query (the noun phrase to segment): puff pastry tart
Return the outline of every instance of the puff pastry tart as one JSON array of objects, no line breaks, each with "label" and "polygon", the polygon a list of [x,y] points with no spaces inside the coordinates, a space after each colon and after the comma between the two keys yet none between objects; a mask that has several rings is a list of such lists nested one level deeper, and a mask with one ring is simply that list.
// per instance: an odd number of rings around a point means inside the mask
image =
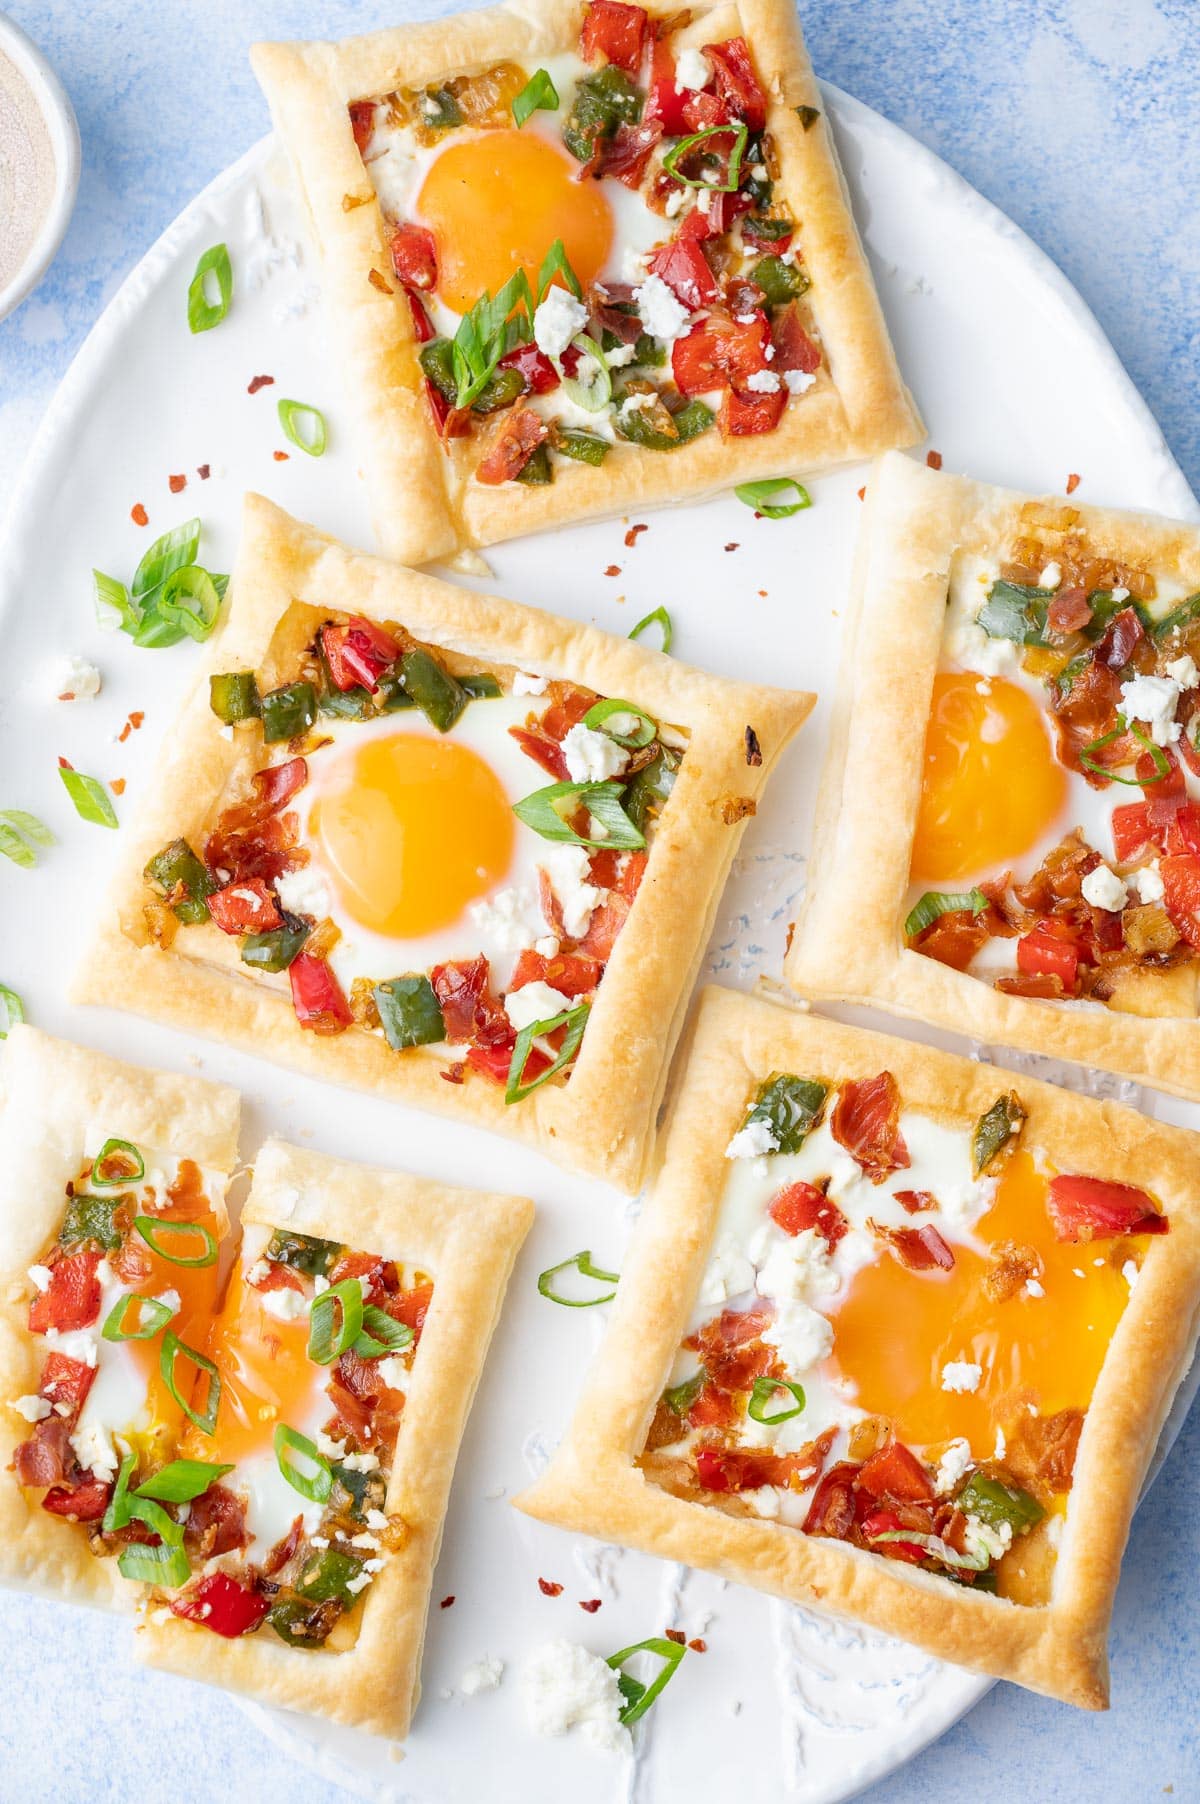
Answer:
[{"label": "puff pastry tart", "polygon": [[101,936],[81,970],[76,995],[169,1019],[321,1074],[525,1137],[552,1155],[635,1189],[643,1169],[678,1023],[728,867],[772,765],[811,707],[812,697],[710,678],[643,646],[356,555],[251,496],[230,613],[170,740]]},{"label": "puff pastry tart", "polygon": [[1106,1627],[1130,1520],[1164,1412],[1193,1351],[1200,1291],[1200,1218],[1194,1196],[1195,1137],[1124,1110],[984,1066],[713,989],[703,999],[654,1197],[634,1237],[605,1344],[559,1454],[517,1507],[548,1521],[690,1562],[903,1637],[941,1656],[1090,1708],[1107,1702]]},{"label": "puff pastry tart", "polygon": [[613,0],[538,0],[327,44],[259,44],[251,57],[294,165],[319,247],[382,547],[414,564],[549,526],[696,494],[751,476],[822,467],[915,441],[921,429],[895,363],[790,0],[646,8]]},{"label": "puff pastry tart", "polygon": [[858,564],[857,595],[815,830],[809,892],[785,962],[786,976],[803,995],[862,999],[985,1039],[1103,1067],[1187,1096],[1200,1096],[1200,1026],[1196,1023],[1200,936],[1200,535],[1195,526],[1017,494],[922,468],[898,456],[883,459],[872,474]]}]

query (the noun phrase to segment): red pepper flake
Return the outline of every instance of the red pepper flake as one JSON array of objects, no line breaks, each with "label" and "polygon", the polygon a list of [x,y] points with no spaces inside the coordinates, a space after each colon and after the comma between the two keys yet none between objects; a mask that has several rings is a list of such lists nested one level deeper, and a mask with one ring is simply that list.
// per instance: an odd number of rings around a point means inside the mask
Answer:
[{"label": "red pepper flake", "polygon": [[929,468],[935,470],[941,470],[943,461],[941,453],[931,449],[926,456],[926,463]]},{"label": "red pepper flake", "polygon": [[589,1600],[579,1600],[579,1607],[583,1610],[589,1613],[594,1613],[598,1611],[602,1604],[602,1599],[596,1598]]},{"label": "red pepper flake", "polygon": [[247,389],[248,394],[254,395],[262,388],[269,385],[274,385],[274,378],[269,375],[257,375],[252,378]]},{"label": "red pepper flake", "polygon": [[761,589],[757,592],[759,597],[765,599],[768,597],[768,593],[765,589]]},{"label": "red pepper flake", "polygon": [[277,449],[273,452],[274,461],[287,461],[290,455],[284,451]]},{"label": "red pepper flake", "polygon": [[197,475],[202,480],[208,480],[210,476],[210,466],[207,462],[197,467]]},{"label": "red pepper flake", "polygon": [[613,578],[618,577],[621,573],[621,567],[614,564],[611,564],[605,568],[604,574],[608,577]]},{"label": "red pepper flake", "polygon": [[118,737],[118,742],[123,743],[127,740],[131,732],[140,729],[145,717],[143,711],[135,711],[130,713]]},{"label": "red pepper flake", "polygon": [[131,507],[131,518],[135,524],[144,527],[148,525],[149,521],[149,516],[144,506],[140,502]]},{"label": "red pepper flake", "polygon": [[864,487],[857,490],[857,496],[861,503],[861,501],[865,500],[866,488]]},{"label": "red pepper flake", "polygon": [[674,1629],[667,1629],[664,1636],[669,1640],[680,1645],[686,1645],[686,1637],[684,1632]]},{"label": "red pepper flake", "polygon": [[724,552],[729,553],[735,551],[740,548],[740,542],[729,542],[724,547]]},{"label": "red pepper flake", "polygon": [[113,793],[119,797],[125,792],[126,786],[126,780],[123,778],[118,778],[110,781],[110,787]]},{"label": "red pepper flake", "polygon": [[548,1597],[557,1597],[562,1593],[564,1586],[558,1582],[539,1577],[537,1583],[542,1594]]},{"label": "red pepper flake", "polygon": [[372,286],[382,293],[391,294],[393,289],[381,272],[373,268],[369,271],[368,280]]},{"label": "red pepper flake", "polygon": [[446,1081],[452,1084],[463,1084],[465,1076],[465,1071],[462,1062],[449,1067],[443,1068],[440,1073],[441,1077]]},{"label": "red pepper flake", "polygon": [[74,769],[73,765],[66,758],[59,756],[57,761],[60,769],[69,771]]},{"label": "red pepper flake", "polygon": [[707,1650],[707,1642],[702,1638],[697,1637],[690,1640],[687,1644],[689,1649],[699,1654],[704,1654]]},{"label": "red pepper flake", "polygon": [[444,1610],[452,1606],[456,1600],[455,1594],[450,1594],[440,1601],[440,1608]]},{"label": "red pepper flake", "polygon": [[185,474],[171,474],[168,479],[171,494],[177,494],[183,491],[186,487],[187,479]]},{"label": "red pepper flake", "polygon": [[1069,495],[1073,493],[1079,485],[1081,481],[1081,476],[1076,473],[1070,473],[1067,479],[1065,492]]},{"label": "red pepper flake", "polygon": [[624,536],[624,543],[627,548],[633,548],[636,544],[639,535],[648,530],[648,523],[641,523],[630,526]]}]

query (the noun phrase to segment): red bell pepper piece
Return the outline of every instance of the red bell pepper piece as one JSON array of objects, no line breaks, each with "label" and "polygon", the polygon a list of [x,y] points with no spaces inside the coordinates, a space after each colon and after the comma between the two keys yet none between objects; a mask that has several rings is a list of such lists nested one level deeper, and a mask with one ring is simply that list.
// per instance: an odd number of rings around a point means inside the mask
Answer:
[{"label": "red bell pepper piece", "polygon": [[1060,1175],[1050,1179],[1048,1206],[1058,1239],[1069,1242],[1118,1237],[1135,1234],[1161,1234],[1169,1231],[1168,1218],[1157,1211],[1149,1195],[1135,1186],[1075,1175]]},{"label": "red bell pepper piece", "polygon": [[1165,857],[1160,862],[1159,869],[1164,885],[1166,909],[1173,923],[1190,945],[1200,948],[1200,855],[1190,853]]},{"label": "red bell pepper piece", "polygon": [[73,1489],[55,1488],[47,1492],[42,1501],[42,1507],[52,1514],[81,1522],[99,1520],[105,1513],[113,1486],[106,1481],[92,1478]]},{"label": "red bell pepper piece", "polygon": [[567,953],[548,958],[528,948],[522,951],[518,959],[509,988],[514,991],[533,981],[542,981],[563,995],[573,998],[588,994],[597,987],[604,967],[597,959]]},{"label": "red bell pepper piece", "polygon": [[840,1210],[823,1191],[805,1181],[798,1181],[779,1192],[769,1205],[768,1212],[777,1225],[786,1233],[793,1236],[811,1228],[819,1231],[831,1252],[848,1230],[848,1222]]},{"label": "red bell pepper piece", "polygon": [[820,368],[822,357],[820,348],[809,336],[801,322],[798,303],[792,300],[776,312],[772,321],[771,336],[776,352],[772,367],[779,371],[794,370],[813,375]]},{"label": "red bell pepper piece", "polygon": [[335,1034],[352,1025],[354,1018],[344,994],[333,971],[324,959],[301,953],[288,968],[294,1011],[301,1026],[320,1034]]},{"label": "red bell pepper piece", "polygon": [[82,1408],[96,1375],[96,1368],[58,1352],[51,1352],[47,1357],[42,1374],[40,1394],[53,1405],[61,1403],[69,1404],[75,1417]]},{"label": "red bell pepper piece", "polygon": [[533,343],[526,343],[516,347],[501,358],[498,367],[516,369],[525,382],[525,392],[538,395],[553,391],[559,385],[560,379],[552,361]]},{"label": "red bell pepper piece", "polygon": [[51,1269],[51,1280],[47,1289],[34,1298],[30,1306],[28,1326],[31,1333],[44,1333],[49,1329],[65,1332],[90,1326],[99,1314],[101,1293],[96,1271],[102,1254],[96,1252],[82,1252],[57,1259]]},{"label": "red bell pepper piece", "polygon": [[215,923],[226,933],[239,934],[271,931],[282,926],[283,920],[273,896],[261,877],[240,882],[236,880],[207,898],[210,913]]},{"label": "red bell pepper piece", "polygon": [[405,292],[408,299],[413,322],[415,339],[418,344],[429,343],[437,334],[426,307],[414,290],[406,287]]},{"label": "red bell pepper piece", "polygon": [[692,396],[731,386],[743,387],[750,374],[769,368],[766,353],[769,341],[768,323],[764,314],[757,312],[748,324],[718,313],[710,315],[685,336],[676,340],[672,350],[672,370],[676,384],[682,394]]},{"label": "red bell pepper piece", "polygon": [[375,104],[372,100],[351,103],[348,110],[355,142],[360,155],[364,153],[373,131]]},{"label": "red bell pepper piece", "polygon": [[397,277],[406,287],[429,293],[435,288],[438,277],[437,249],[433,236],[427,229],[408,223],[397,226],[390,240],[390,254],[393,268]]},{"label": "red bell pepper piece", "polygon": [[767,99],[756,74],[748,44],[743,36],[736,36],[718,44],[704,45],[703,50],[712,67],[715,92],[719,100],[723,101],[731,115],[743,121],[751,133],[762,131],[766,123]]},{"label": "red bell pepper piece", "polygon": [[345,691],[360,685],[376,692],[381,676],[393,665],[400,654],[400,646],[392,636],[364,617],[354,617],[344,626],[325,626],[321,632],[322,648],[332,679],[339,690]]},{"label": "red bell pepper piece", "polygon": [[270,1607],[270,1599],[261,1592],[239,1584],[225,1573],[217,1572],[204,1578],[184,1596],[176,1599],[170,1604],[171,1612],[184,1619],[198,1623],[226,1639],[237,1638],[258,1628]]},{"label": "red bell pepper piece", "polygon": [[649,262],[649,270],[660,277],[680,302],[691,309],[711,304],[719,298],[719,289],[711,268],[694,234],[683,233],[656,251]]},{"label": "red bell pepper piece", "polygon": [[829,1468],[818,1484],[803,1526],[803,1533],[847,1539],[856,1522],[855,1485],[859,1468],[849,1462],[840,1462]]},{"label": "red bell pepper piece", "polygon": [[1174,856],[1185,856],[1200,853],[1200,807],[1192,803],[1184,803],[1175,812],[1167,829],[1165,838],[1166,850]]},{"label": "red bell pepper piece", "polygon": [[1128,863],[1148,847],[1159,845],[1151,818],[1150,805],[1147,801],[1120,806],[1114,809],[1111,822],[1115,856],[1118,863]]},{"label": "red bell pepper piece", "polygon": [[740,393],[734,390],[724,399],[718,418],[719,431],[726,437],[759,435],[773,431],[778,424],[788,400],[788,389],[782,384],[777,391],[769,393]]},{"label": "red bell pepper piece", "polygon": [[876,1498],[889,1497],[903,1501],[927,1501],[935,1496],[934,1486],[924,1467],[905,1445],[893,1439],[867,1458],[858,1472],[858,1487]]},{"label": "red bell pepper piece", "polygon": [[654,38],[651,55],[649,90],[643,116],[646,120],[660,122],[666,135],[682,136],[689,130],[684,112],[687,91],[679,89],[676,84],[674,56],[664,39]]},{"label": "red bell pepper piece", "polygon": [[[469,1048],[465,1061],[468,1069],[477,1071],[502,1085],[507,1085],[516,1040],[512,1044],[474,1045]],[[527,1083],[542,1074],[553,1061],[535,1045],[531,1050],[524,1068],[523,1080]]]},{"label": "red bell pepper piece", "polygon": [[620,3],[620,0],[592,0],[583,24],[581,35],[581,52],[585,61],[591,63],[603,58],[635,78],[639,72],[648,33],[648,15],[643,8]]},{"label": "red bell pepper piece", "polygon": [[1060,978],[1065,991],[1072,992],[1076,983],[1079,961],[1079,945],[1068,926],[1052,918],[1048,918],[1038,922],[1032,931],[1019,939],[1017,945],[1018,970],[1028,974],[1044,974]]}]

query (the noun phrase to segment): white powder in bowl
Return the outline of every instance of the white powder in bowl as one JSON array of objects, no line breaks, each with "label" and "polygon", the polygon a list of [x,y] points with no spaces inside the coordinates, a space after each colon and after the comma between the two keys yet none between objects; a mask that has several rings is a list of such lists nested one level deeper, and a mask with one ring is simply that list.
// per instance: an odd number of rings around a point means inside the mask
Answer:
[{"label": "white powder in bowl", "polygon": [[8,285],[24,265],[51,206],[56,186],[56,163],[48,128],[32,87],[12,61],[0,49],[0,291]]}]

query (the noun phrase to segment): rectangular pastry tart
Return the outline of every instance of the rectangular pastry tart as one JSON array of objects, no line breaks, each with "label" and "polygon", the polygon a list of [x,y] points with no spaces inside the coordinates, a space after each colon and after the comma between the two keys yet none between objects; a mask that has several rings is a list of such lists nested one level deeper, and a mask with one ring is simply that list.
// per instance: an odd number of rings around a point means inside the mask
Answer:
[{"label": "rectangular pastry tart", "polygon": [[140,1600],[139,1569],[162,1550],[148,1547],[151,1514],[113,1538],[106,1526],[124,1450],[136,1447],[146,1469],[166,1461],[185,1424],[190,1354],[205,1334],[217,1296],[219,1244],[229,1229],[224,1194],[236,1161],[240,1102],[235,1091],[198,1079],[141,1070],[20,1025],[9,1030],[0,1071],[0,1582],[62,1599],[129,1610]]},{"label": "rectangular pastry tart", "polygon": [[803,996],[866,1001],[989,1041],[1097,1065],[1187,1097],[1200,1096],[1200,668],[1200,528],[1159,518],[1030,497],[919,467],[899,455],[883,458],[870,476],[857,572],[857,588],[814,836],[808,891],[784,969]]},{"label": "rectangular pastry tart", "polygon": [[515,1258],[533,1217],[533,1205],[524,1199],[456,1190],[432,1181],[349,1164],[269,1140],[256,1161],[240,1252],[204,1347],[213,1382],[202,1414],[196,1396],[177,1455],[219,1475],[189,1516],[180,1571],[164,1581],[138,1635],[139,1652],[151,1664],[390,1737],[403,1738],[416,1702],[428,1600],[459,1443]]},{"label": "rectangular pastry tart", "polygon": [[251,57],[297,177],[323,264],[327,307],[358,429],[379,539],[387,553],[416,564],[550,526],[696,495],[754,477],[821,468],[915,442],[922,428],[899,376],[791,0],[710,0],[686,10],[605,0],[534,0],[328,43],[258,44]]},{"label": "rectangular pastry tart", "polygon": [[702,1000],[654,1194],[635,1231],[606,1340],[557,1456],[517,1507],[550,1522],[685,1561],[904,1638],[939,1656],[1090,1708],[1107,1702],[1106,1629],[1131,1516],[1170,1398],[1193,1353],[1200,1296],[1200,1216],[1195,1195],[1196,1137],[1131,1112],[954,1057],[718,989]]},{"label": "rectangular pastry tart", "polygon": [[99,935],[78,976],[76,998],[133,1009],[346,1083],[523,1137],[553,1157],[635,1190],[644,1168],[672,1047],[729,864],[775,761],[812,706],[812,696],[712,678],[638,644],[355,554],[250,496],[227,621],[207,649],[195,689],[169,738]]}]

